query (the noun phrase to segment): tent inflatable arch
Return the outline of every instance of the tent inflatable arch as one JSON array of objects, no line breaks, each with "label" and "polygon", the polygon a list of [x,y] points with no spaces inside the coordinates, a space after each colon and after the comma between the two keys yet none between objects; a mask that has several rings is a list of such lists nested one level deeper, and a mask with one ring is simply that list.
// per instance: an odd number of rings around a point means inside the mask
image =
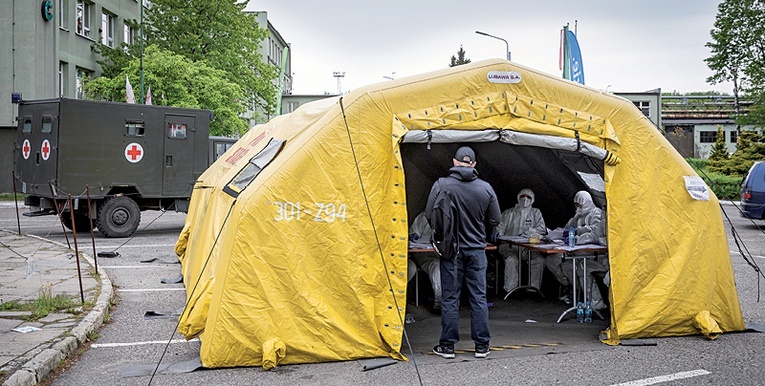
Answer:
[{"label": "tent inflatable arch", "polygon": [[611,321],[605,343],[616,344],[620,339],[717,333],[744,329],[725,232],[717,199],[694,200],[685,188],[684,177],[697,175],[647,118],[627,100],[502,60],[489,60],[365,87],[341,97],[308,103],[295,111],[254,127],[197,180],[187,218],[176,246],[187,292],[187,305],[180,318],[179,332],[187,338],[201,338],[200,358],[205,367],[256,366],[383,357],[405,359],[401,352],[407,281],[408,222],[423,206],[432,181],[446,174],[457,145],[470,144],[477,152],[479,174],[496,188],[502,209],[512,205],[519,188],[532,187],[548,224],[561,225],[572,214],[571,199],[577,190],[588,189],[606,211],[611,275]]}]

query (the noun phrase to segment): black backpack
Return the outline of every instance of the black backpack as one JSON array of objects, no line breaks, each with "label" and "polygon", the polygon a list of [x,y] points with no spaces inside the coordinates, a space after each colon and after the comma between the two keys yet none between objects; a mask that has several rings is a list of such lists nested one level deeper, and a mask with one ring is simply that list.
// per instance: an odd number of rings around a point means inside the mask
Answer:
[{"label": "black backpack", "polygon": [[459,252],[459,214],[458,209],[454,201],[453,193],[447,183],[449,177],[439,179],[439,184],[440,190],[436,196],[432,210],[430,214],[429,222],[433,231],[431,238],[431,243],[441,258],[450,260],[455,258]]}]

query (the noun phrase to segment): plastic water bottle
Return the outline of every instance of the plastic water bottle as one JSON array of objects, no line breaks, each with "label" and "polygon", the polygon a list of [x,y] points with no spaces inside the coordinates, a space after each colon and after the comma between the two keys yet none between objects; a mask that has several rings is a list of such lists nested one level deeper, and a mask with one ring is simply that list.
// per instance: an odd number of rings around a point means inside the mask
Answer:
[{"label": "plastic water bottle", "polygon": [[578,302],[576,313],[577,317],[577,321],[581,323],[584,322],[584,306],[582,302]]},{"label": "plastic water bottle", "polygon": [[568,236],[568,246],[573,248],[574,247],[576,243],[575,238],[575,229],[574,227],[570,227],[569,229]]},{"label": "plastic water bottle", "polygon": [[592,308],[591,303],[589,300],[586,305],[586,307],[584,311],[584,323],[591,323],[592,321]]}]

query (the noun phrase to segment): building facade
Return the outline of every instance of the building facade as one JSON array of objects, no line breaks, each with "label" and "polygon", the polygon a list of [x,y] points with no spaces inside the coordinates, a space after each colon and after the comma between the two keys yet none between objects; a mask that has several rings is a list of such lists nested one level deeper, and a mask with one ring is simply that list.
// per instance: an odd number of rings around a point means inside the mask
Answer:
[{"label": "building facade", "polygon": [[737,108],[734,96],[662,96],[663,129],[666,137],[684,157],[701,158],[708,158],[717,139],[718,129],[722,130],[729,153],[735,152],[737,145],[739,131],[753,131],[761,133],[763,129],[753,126],[740,126],[735,123],[735,114],[740,113],[747,113],[751,103],[747,101],[740,102]]},{"label": "building facade", "polygon": [[614,94],[629,100],[658,128],[662,127],[661,95],[661,88],[656,89],[643,92],[619,92]]},{"label": "building facade", "polygon": [[[291,59],[292,51],[290,46],[268,19],[268,13],[265,11],[245,11],[255,16],[259,27],[268,31],[268,38],[262,42],[258,52],[266,62],[280,69],[284,60],[285,65],[284,72],[284,76],[281,80],[281,95],[276,96],[287,95],[292,95],[292,84],[293,80],[292,76]],[[278,110],[273,115],[266,112],[253,106],[252,110],[245,113],[245,118],[248,119],[250,127],[260,123],[265,123],[275,116],[280,115]],[[276,85],[279,86],[280,79],[275,79]]]}]

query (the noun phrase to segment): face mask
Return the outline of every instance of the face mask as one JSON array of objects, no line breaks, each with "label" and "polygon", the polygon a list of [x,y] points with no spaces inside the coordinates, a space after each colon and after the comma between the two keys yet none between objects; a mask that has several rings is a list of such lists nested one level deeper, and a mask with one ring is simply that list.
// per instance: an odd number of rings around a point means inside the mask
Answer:
[{"label": "face mask", "polygon": [[520,197],[519,203],[523,208],[527,208],[531,206],[531,202],[532,203],[530,198],[522,197],[521,199]]}]

